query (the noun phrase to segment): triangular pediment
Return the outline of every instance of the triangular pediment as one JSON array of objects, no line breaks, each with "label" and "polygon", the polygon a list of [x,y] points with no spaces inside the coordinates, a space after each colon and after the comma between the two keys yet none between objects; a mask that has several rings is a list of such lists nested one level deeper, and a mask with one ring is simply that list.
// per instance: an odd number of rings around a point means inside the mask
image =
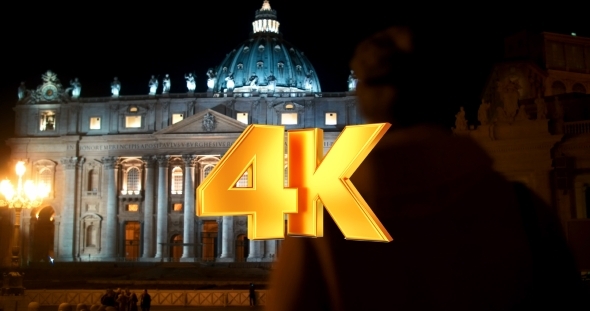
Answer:
[{"label": "triangular pediment", "polygon": [[207,109],[189,117],[179,122],[157,132],[156,134],[181,134],[204,133],[241,133],[246,129],[247,125],[237,120],[210,109]]}]

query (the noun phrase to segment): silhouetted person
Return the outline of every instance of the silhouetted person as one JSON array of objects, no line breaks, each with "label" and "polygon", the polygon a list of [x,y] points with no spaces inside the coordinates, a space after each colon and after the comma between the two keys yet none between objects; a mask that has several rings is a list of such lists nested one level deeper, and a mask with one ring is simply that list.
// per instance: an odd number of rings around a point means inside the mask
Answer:
[{"label": "silhouetted person", "polygon": [[127,311],[129,306],[130,293],[128,288],[124,290],[121,290],[119,294],[117,299],[118,307],[118,311]]},{"label": "silhouetted person", "polygon": [[509,182],[492,168],[492,159],[470,138],[453,136],[441,126],[445,101],[454,90],[447,88],[454,73],[440,72],[434,77],[437,61],[442,67],[447,60],[441,50],[454,48],[428,41],[434,32],[397,27],[378,33],[360,44],[350,65],[359,79],[356,90],[361,111],[368,123],[388,122],[393,125],[353,175],[351,181],[393,238],[391,243],[346,241],[328,213],[324,213],[324,238],[286,238],[279,261],[272,277],[266,310],[571,310],[577,306],[583,296],[580,277],[556,216],[546,204],[525,186]]},{"label": "silhouetted person", "polygon": [[138,311],[138,305],[137,307],[138,299],[138,298],[135,292],[132,292],[129,299],[129,311]]},{"label": "silhouetted person", "polygon": [[140,299],[140,307],[142,311],[150,311],[151,303],[151,297],[147,289],[144,289],[144,292],[141,294]]},{"label": "silhouetted person", "polygon": [[251,307],[255,306],[256,304],[256,298],[255,287],[253,283],[250,283],[249,292],[249,302]]},{"label": "silhouetted person", "polygon": [[107,289],[105,294],[101,297],[100,301],[103,306],[110,307],[115,307],[116,305],[116,298],[115,294],[112,289]]}]

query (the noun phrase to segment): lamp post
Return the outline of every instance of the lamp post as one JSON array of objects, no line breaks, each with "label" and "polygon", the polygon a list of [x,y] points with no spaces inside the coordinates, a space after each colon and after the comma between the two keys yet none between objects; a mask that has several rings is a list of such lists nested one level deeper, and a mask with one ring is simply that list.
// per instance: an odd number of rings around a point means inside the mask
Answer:
[{"label": "lamp post", "polygon": [[23,176],[26,170],[24,161],[19,161],[16,165],[16,173],[18,176],[18,182],[16,189],[8,179],[3,180],[0,184],[0,206],[6,206],[15,211],[15,217],[12,252],[12,267],[17,269],[20,265],[20,231],[21,215],[22,209],[29,209],[39,207],[50,192],[50,186],[43,183],[36,184],[29,180],[23,182]]}]

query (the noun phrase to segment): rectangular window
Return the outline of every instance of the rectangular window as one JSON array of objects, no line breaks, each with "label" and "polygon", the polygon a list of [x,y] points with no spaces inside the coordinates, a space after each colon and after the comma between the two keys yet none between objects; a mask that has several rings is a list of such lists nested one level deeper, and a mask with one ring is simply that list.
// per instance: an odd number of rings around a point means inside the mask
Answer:
[{"label": "rectangular window", "polygon": [[141,128],[141,116],[126,116],[125,123],[125,127],[128,128]]},{"label": "rectangular window", "polygon": [[249,124],[248,121],[248,113],[244,112],[238,112],[237,115],[237,120],[245,124]]},{"label": "rectangular window", "polygon": [[281,118],[281,124],[284,125],[296,125],[298,120],[297,119],[297,113],[282,113]]},{"label": "rectangular window", "polygon": [[175,124],[183,120],[184,116],[184,114],[180,113],[176,113],[172,115],[172,124]]},{"label": "rectangular window", "polygon": [[43,131],[53,131],[56,129],[55,122],[56,118],[55,117],[55,112],[51,111],[45,111],[41,113],[40,120],[40,130]]},{"label": "rectangular window", "polygon": [[127,204],[126,209],[129,212],[138,212],[139,210],[139,205],[137,204]]},{"label": "rectangular window", "polygon": [[89,121],[89,128],[92,130],[97,130],[101,129],[101,118],[99,117],[91,117]]},{"label": "rectangular window", "polygon": [[183,207],[183,204],[181,203],[174,203],[173,206],[173,211],[179,212],[182,211]]},{"label": "rectangular window", "polygon": [[331,112],[325,114],[325,125],[336,125],[337,123],[337,114],[333,112]]}]

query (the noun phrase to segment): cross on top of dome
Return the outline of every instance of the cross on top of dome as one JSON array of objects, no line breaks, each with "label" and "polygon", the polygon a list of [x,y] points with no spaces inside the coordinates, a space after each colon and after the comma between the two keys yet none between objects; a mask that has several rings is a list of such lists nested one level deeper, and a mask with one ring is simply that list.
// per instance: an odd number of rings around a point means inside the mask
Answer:
[{"label": "cross on top of dome", "polygon": [[262,11],[271,11],[271,8],[268,0],[264,0],[261,10]]}]

